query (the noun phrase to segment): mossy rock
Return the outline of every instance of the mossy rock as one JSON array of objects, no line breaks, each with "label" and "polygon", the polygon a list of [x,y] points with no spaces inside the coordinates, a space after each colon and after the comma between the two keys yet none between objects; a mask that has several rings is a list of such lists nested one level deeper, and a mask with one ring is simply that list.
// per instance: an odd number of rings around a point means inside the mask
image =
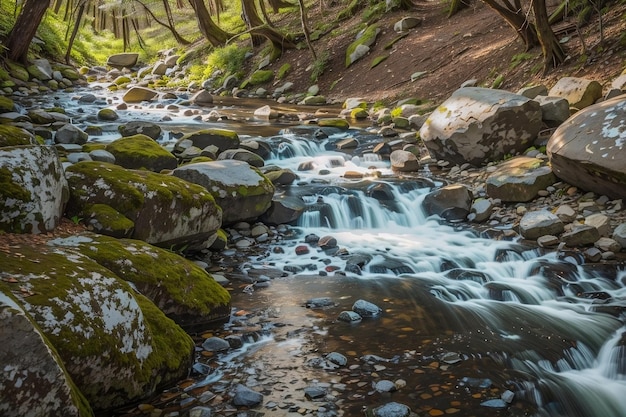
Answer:
[{"label": "mossy rock", "polygon": [[76,69],[68,67],[63,67],[60,71],[63,77],[66,78],[71,81],[75,81],[79,79],[80,79],[80,75],[76,70]]},{"label": "mossy rock", "polygon": [[134,229],[134,222],[108,205],[104,204],[96,204],[85,207],[80,216],[83,220],[94,232],[117,238],[126,238],[131,237]]},{"label": "mossy rock", "polygon": [[4,96],[0,96],[0,113],[9,112],[15,111],[16,109],[15,105],[12,99],[9,98]]},{"label": "mossy rock", "polygon": [[4,125],[0,124],[0,148],[11,146],[33,145],[36,144],[35,138],[32,134],[25,130],[21,128],[14,126],[8,125]]},{"label": "mossy rock", "polygon": [[215,238],[215,233],[221,225],[222,212],[212,195],[204,187],[167,175],[140,170],[129,170],[109,163],[90,161],[83,161],[70,166],[65,170],[70,187],[70,198],[66,211],[67,215],[80,217],[87,207],[97,204],[108,205],[136,224],[131,237],[167,248],[173,247],[178,248],[185,246],[188,250],[207,248]]},{"label": "mossy rock", "polygon": [[277,73],[277,77],[280,81],[281,80],[286,77],[286,75],[290,72],[292,68],[291,64],[287,63],[284,63],[279,69]]},{"label": "mossy rock", "polygon": [[379,56],[373,59],[371,65],[370,64],[370,69],[371,69],[377,66],[384,61],[389,58],[389,55],[385,55],[383,56]]},{"label": "mossy rock", "polygon": [[26,82],[29,80],[30,76],[26,68],[23,66],[15,62],[8,60],[4,60],[5,64],[8,68],[9,73],[12,77],[24,82]]},{"label": "mossy rock", "polygon": [[221,160],[219,161],[191,164],[177,168],[172,174],[187,181],[204,186],[215,198],[217,203],[224,209],[223,224],[231,224],[241,221],[251,221],[256,219],[270,207],[275,188],[271,181],[256,168],[243,161],[231,160]]},{"label": "mossy rock", "polygon": [[318,120],[318,126],[323,127],[331,127],[338,128],[343,130],[347,130],[350,127],[348,122],[345,119],[341,118],[323,118]]},{"label": "mossy rock", "polygon": [[120,75],[122,76],[118,76],[113,82],[115,85],[120,86],[130,83],[132,81],[131,78],[125,75]]},{"label": "mossy rock", "polygon": [[[194,342],[184,331],[143,296],[139,294],[124,280],[71,246],[44,247],[20,246],[11,255],[0,251],[0,263],[3,267],[0,273],[0,288],[3,293],[12,292],[14,284],[5,282],[8,277],[23,283],[29,292],[16,295],[17,302],[25,310],[60,356],[67,371],[97,414],[141,400],[186,377],[193,360]],[[80,237],[69,237],[75,242]]]},{"label": "mossy rock", "polygon": [[110,143],[105,149],[115,156],[117,164],[128,169],[146,169],[155,172],[160,172],[161,170],[174,169],[177,165],[177,161],[176,157],[148,136],[141,134],[120,138]]},{"label": "mossy rock", "polygon": [[4,287],[0,287],[0,316],[2,320],[0,326],[3,337],[3,347],[0,351],[0,361],[3,365],[2,394],[3,399],[0,408],[4,416],[20,416],[33,415],[33,410],[37,410],[37,415],[43,416],[86,417],[93,417],[93,412],[86,399],[75,385],[63,364],[62,359],[38,326],[29,316],[19,302],[19,298]]},{"label": "mossy rock", "polygon": [[126,239],[115,239],[110,237],[93,235],[90,242],[78,243],[77,247],[80,252],[88,256],[120,277],[132,283],[133,287],[153,302],[157,307],[178,324],[189,331],[203,329],[227,320],[230,314],[230,293],[220,285],[201,267],[173,252],[153,246],[141,241]]},{"label": "mossy rock", "polygon": [[357,60],[363,56],[357,53],[359,48],[367,47],[367,49],[375,43],[377,37],[380,32],[380,28],[376,25],[371,25],[364,29],[358,38],[347,47],[346,53],[345,66],[348,67]]},{"label": "mossy rock", "polygon": [[350,117],[353,119],[359,119],[357,120],[365,119],[369,116],[368,111],[362,108],[353,108],[350,113]]},{"label": "mossy rock", "polygon": [[248,86],[255,86],[259,85],[264,84],[270,81],[274,78],[274,72],[271,70],[258,70],[253,72],[249,78],[242,84],[242,88],[246,88]]},{"label": "mossy rock", "polygon": [[205,129],[190,133],[185,135],[178,140],[174,147],[174,153],[180,153],[184,150],[180,146],[183,142],[188,140],[192,142],[193,146],[203,149],[209,146],[215,146],[217,149],[217,154],[227,149],[231,149],[238,148],[240,144],[240,139],[237,133],[231,130],[214,128],[210,129]]},{"label": "mossy rock", "polygon": [[125,124],[118,125],[118,132],[124,137],[133,136],[138,134],[142,134],[156,140],[160,137],[162,133],[162,129],[158,124],[150,122],[144,121],[132,121]]},{"label": "mossy rock", "polygon": [[110,121],[114,121],[118,119],[119,115],[112,109],[109,108],[99,109],[97,116],[99,120]]}]

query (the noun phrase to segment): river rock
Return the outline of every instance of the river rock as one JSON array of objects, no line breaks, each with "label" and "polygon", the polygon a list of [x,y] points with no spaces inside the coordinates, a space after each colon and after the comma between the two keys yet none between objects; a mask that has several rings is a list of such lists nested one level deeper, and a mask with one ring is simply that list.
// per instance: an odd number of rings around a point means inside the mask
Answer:
[{"label": "river rock", "polygon": [[362,317],[357,313],[353,311],[342,311],[338,316],[338,320],[343,322],[352,323],[357,323],[361,321],[362,321]]},{"label": "river rock", "polygon": [[573,77],[563,77],[551,88],[548,95],[551,96],[561,97],[565,99],[569,102],[570,107],[580,110],[593,104],[602,97],[602,86],[598,81],[581,78]]},{"label": "river rock", "polygon": [[465,186],[461,184],[454,184],[442,187],[427,194],[422,202],[422,208],[427,216],[433,215],[437,215],[449,221],[453,221],[464,220],[470,212],[473,199],[472,192]]},{"label": "river rock", "polygon": [[254,117],[262,119],[266,119],[270,120],[273,119],[277,119],[279,116],[279,112],[273,109],[268,105],[266,105],[256,109],[253,114],[254,114]]},{"label": "river rock", "polygon": [[577,217],[577,214],[572,207],[566,204],[562,204],[564,205],[560,205],[554,213],[563,223],[570,223],[574,221]]},{"label": "river rock", "polygon": [[123,95],[122,100],[126,103],[138,103],[144,101],[149,101],[153,99],[158,96],[158,91],[154,90],[144,87],[137,86],[133,86]]},{"label": "river rock", "polygon": [[31,60],[32,64],[27,67],[29,74],[34,78],[41,81],[47,81],[53,79],[53,71],[52,67],[50,63],[47,59],[41,58]]},{"label": "river rock", "polygon": [[115,156],[110,152],[104,149],[95,149],[91,151],[90,150],[89,155],[93,161],[105,162],[114,164],[115,162]]},{"label": "river rock", "polygon": [[301,197],[293,196],[280,195],[274,197],[269,208],[259,219],[263,222],[271,225],[288,224],[293,223],[301,216],[307,206]]},{"label": "river rock", "polygon": [[0,95],[0,114],[2,113],[11,112],[15,112],[16,108],[15,104],[13,100],[7,97],[3,96]]},{"label": "river rock", "polygon": [[534,97],[534,100],[540,103],[542,114],[542,120],[551,126],[558,126],[570,117],[570,111],[569,102],[564,98],[560,97],[542,96]]},{"label": "river rock", "polygon": [[230,349],[230,343],[224,339],[217,337],[209,337],[202,343],[202,347],[205,351],[214,352],[219,352],[226,351]]},{"label": "river rock", "polygon": [[136,65],[139,55],[138,53],[132,53],[122,53],[111,55],[107,58],[106,65],[116,68],[121,69],[125,67],[130,68]]},{"label": "river rock", "polygon": [[525,239],[534,240],[543,235],[558,235],[564,231],[564,226],[560,219],[554,214],[546,210],[529,211],[521,218],[519,226],[520,233]]},{"label": "river rock", "polygon": [[263,174],[275,185],[289,185],[293,183],[298,177],[292,170],[288,169],[284,169],[274,166],[269,167],[265,166],[262,170]]},{"label": "river rock", "polygon": [[586,217],[584,222],[586,226],[587,225],[594,227],[598,230],[600,237],[606,237],[610,236],[611,232],[611,226],[609,217],[603,214],[599,213],[595,213]]},{"label": "river rock", "polygon": [[221,160],[223,161],[204,162],[189,164],[178,168],[173,171],[174,176],[205,187],[214,197],[218,205],[223,208],[223,224],[233,224],[240,221],[248,221],[257,219],[270,207],[274,191],[274,185],[255,168],[244,162],[233,160]]},{"label": "river rock", "polygon": [[69,195],[68,185],[64,175],[62,166],[55,148],[50,146],[26,145],[0,148],[0,198],[3,202],[0,206],[0,229],[8,232],[19,233],[43,233],[51,231],[58,225],[63,214]]},{"label": "river rock", "polygon": [[112,142],[106,147],[106,151],[110,152],[115,158],[116,164],[128,169],[146,169],[155,172],[159,172],[162,170],[171,170],[176,168],[178,164],[176,157],[148,136],[142,134],[138,134],[133,136],[123,137]]},{"label": "river rock", "polygon": [[239,383],[235,388],[231,394],[233,405],[238,406],[253,407],[257,406],[262,403],[264,398],[262,394],[247,387]]},{"label": "river rock", "polygon": [[539,84],[541,85],[530,86],[521,88],[516,94],[524,96],[533,99],[537,98],[539,96],[548,96],[548,90],[545,85]]},{"label": "river rock", "polygon": [[195,146],[201,149],[204,149],[210,146],[215,146],[217,155],[227,149],[234,149],[239,147],[240,143],[240,139],[236,132],[224,129],[205,129],[199,131],[193,132],[185,135],[178,140],[174,146],[174,154],[180,153],[187,147],[190,145]]},{"label": "river rock", "polygon": [[360,299],[354,303],[352,307],[352,311],[360,315],[361,317],[368,318],[379,316],[382,312],[382,309],[376,305],[368,301]]},{"label": "river rock", "polygon": [[493,202],[489,199],[482,198],[474,201],[470,209],[470,213],[468,216],[469,220],[477,223],[481,223],[489,219],[493,211]]},{"label": "river rock", "polygon": [[487,193],[491,198],[498,199],[504,202],[526,202],[535,198],[541,190],[545,190],[549,186],[556,182],[556,178],[552,172],[551,168],[543,161],[537,158],[523,157],[517,157],[501,163],[496,170],[486,179],[486,189]]},{"label": "river rock", "polygon": [[73,125],[68,123],[66,124],[56,131],[54,139],[55,139],[55,143],[62,144],[77,144],[81,145],[86,143],[89,135],[77,127]]},{"label": "river rock", "polygon": [[271,145],[270,145],[265,141],[260,139],[246,139],[241,141],[239,145],[240,148],[248,150],[260,156],[261,158],[266,159],[270,158],[272,151]]},{"label": "river rock", "polygon": [[22,128],[14,126],[0,124],[0,152],[3,147],[15,146],[32,145],[38,145],[37,141],[35,140],[35,136],[30,132]]},{"label": "river rock", "polygon": [[115,111],[115,110],[107,108],[105,108],[99,110],[97,116],[99,120],[108,121],[113,121],[118,120],[119,116]]},{"label": "river rock", "polygon": [[415,154],[407,151],[401,150],[396,150],[390,153],[390,160],[392,169],[399,172],[413,172],[418,171],[420,166],[419,161]]},{"label": "river rock", "polygon": [[[0,251],[1,281],[11,277],[27,287],[29,292],[18,292],[11,296],[42,334],[47,348],[57,352],[72,381],[85,397],[97,415],[106,415],[111,410],[140,400],[157,393],[157,389],[163,385],[174,384],[187,376],[194,355],[194,343],[186,333],[143,296],[139,295],[127,282],[79,251],[71,248],[19,245],[12,255]],[[29,346],[25,350],[16,353],[20,356],[33,357],[35,346]],[[4,345],[16,339],[17,334],[5,334]],[[3,281],[0,285],[3,294],[12,293]],[[87,405],[81,400],[81,415],[85,415]],[[41,367],[49,355],[37,358]],[[14,397],[22,401],[28,401],[23,393]],[[148,255],[146,260],[155,264],[154,257]],[[15,360],[8,362],[2,357],[3,367]],[[32,409],[24,415],[32,414]],[[63,389],[61,384],[56,389]]]},{"label": "river rock", "polygon": [[199,106],[207,106],[212,104],[213,102],[213,96],[206,90],[202,89],[195,93],[190,99],[191,102]]},{"label": "river rock", "polygon": [[374,389],[379,392],[392,392],[397,390],[397,388],[393,381],[387,380],[383,380],[376,382],[374,385]]},{"label": "river rock", "polygon": [[620,224],[614,229],[612,237],[622,248],[626,247],[626,223],[621,223],[623,224]]},{"label": "river rock", "polygon": [[501,160],[505,155],[514,155],[523,151],[530,146],[542,127],[541,112],[539,103],[522,96],[501,90],[473,87],[466,87],[458,90],[431,114],[420,130],[420,135],[432,158],[443,160],[459,165],[466,163],[477,166],[493,161]]},{"label": "river rock", "polygon": [[31,415],[33,410],[37,410],[43,416],[61,415],[71,417],[84,417],[92,414],[88,406],[84,405],[85,400],[62,365],[62,361],[57,352],[50,349],[49,343],[41,331],[14,298],[5,288],[0,288],[0,332],[4,336],[0,354],[0,361],[3,365],[3,376],[0,380],[0,388],[3,398],[0,404],[0,413],[7,417],[17,417]]},{"label": "river rock", "polygon": [[189,250],[206,248],[215,240],[217,231],[221,225],[221,211],[211,194],[204,188],[168,175],[164,175],[142,170],[128,170],[116,165],[99,162],[81,162],[67,168],[66,176],[70,185],[70,201],[67,208],[68,216],[89,217],[94,215],[91,207],[96,204],[108,205],[132,221],[134,225],[133,238],[164,247],[184,247]]},{"label": "river rock", "polygon": [[412,413],[410,408],[406,405],[399,403],[395,402],[391,402],[384,405],[377,407],[370,411],[373,417],[409,417]]},{"label": "river rock", "polygon": [[161,127],[157,124],[151,122],[143,121],[132,121],[118,126],[118,132],[124,137],[133,136],[139,134],[145,135],[155,140],[159,139],[162,133]]},{"label": "river rock", "polygon": [[594,246],[605,252],[619,252],[623,247],[614,239],[607,237],[602,237],[594,243]]},{"label": "river rock", "polygon": [[238,148],[236,149],[229,149],[225,150],[218,155],[218,160],[236,160],[245,162],[252,166],[259,168],[265,165],[264,159],[258,155],[250,151],[245,149]]},{"label": "river rock", "polygon": [[626,112],[626,97],[622,96],[586,108],[576,113],[557,129],[548,142],[547,151],[553,171],[557,177],[570,184],[585,190],[608,196],[615,199],[626,198],[626,166],[623,162],[626,157],[626,131],[622,115]]},{"label": "river rock", "polygon": [[586,224],[584,225],[575,226],[571,231],[564,233],[561,237],[561,239],[567,246],[572,247],[586,246],[593,245],[600,237],[600,235],[597,228]]}]

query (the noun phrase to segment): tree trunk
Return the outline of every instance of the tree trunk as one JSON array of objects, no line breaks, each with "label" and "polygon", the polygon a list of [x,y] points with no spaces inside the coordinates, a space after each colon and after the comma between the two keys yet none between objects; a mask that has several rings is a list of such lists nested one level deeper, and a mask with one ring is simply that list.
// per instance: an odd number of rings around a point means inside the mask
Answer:
[{"label": "tree trunk", "polygon": [[261,0],[259,3],[259,5],[263,18],[268,26],[269,26],[273,28],[276,26],[271,21],[269,17],[265,6],[265,2]]},{"label": "tree trunk", "polygon": [[270,58],[272,61],[276,59],[281,56],[284,49],[291,49],[297,47],[292,41],[276,30],[265,25],[263,26],[254,28],[249,31],[251,34],[265,37],[267,39],[272,43],[273,49]]},{"label": "tree trunk", "polygon": [[312,54],[313,60],[317,60],[316,52],[311,42],[309,30],[308,25],[306,10],[303,0],[298,0],[298,2],[300,7],[301,23],[307,44]]},{"label": "tree trunk", "polygon": [[507,0],[503,1],[504,5],[499,3],[498,0],[481,0],[499,14],[516,32],[517,34],[524,43],[526,51],[530,50],[533,47],[539,45],[537,34],[535,27],[527,18],[523,10],[517,1],[515,6],[510,4]]},{"label": "tree trunk", "polygon": [[81,0],[78,11],[76,16],[75,21],[74,27],[68,43],[67,50],[65,56],[65,63],[69,65],[72,47],[79,29],[85,9],[87,1],[85,0]]},{"label": "tree trunk", "polygon": [[[241,0],[242,10],[242,17],[245,23],[248,30],[265,25],[265,23],[260,17],[256,9],[255,2],[254,0]],[[264,37],[252,34],[251,35],[252,46],[255,47],[261,45]]]},{"label": "tree trunk", "polygon": [[267,0],[268,4],[273,8],[274,13],[278,13],[279,9],[282,8],[286,7],[290,7],[293,5],[292,4],[283,0]]},{"label": "tree trunk", "polygon": [[171,33],[179,45],[188,45],[191,43],[182,37],[176,30],[174,26],[174,22],[168,0],[163,0],[164,7],[168,21],[168,23],[163,22],[156,17],[153,12],[149,9],[147,5],[142,2],[138,0],[135,0],[146,12],[156,23],[168,29]]},{"label": "tree trunk", "polygon": [[49,0],[25,0],[23,6],[13,27],[8,35],[5,46],[8,51],[8,59],[25,64],[27,61],[28,50],[31,42],[34,37],[47,9],[50,5]]},{"label": "tree trunk", "polygon": [[471,0],[451,0],[448,11],[448,18],[451,17],[457,13],[461,10],[466,8],[469,7],[470,1]]},{"label": "tree trunk", "polygon": [[221,46],[225,44],[229,38],[231,36],[214,23],[203,0],[188,0],[195,12],[198,26],[201,33],[213,46]]},{"label": "tree trunk", "polygon": [[562,47],[550,26],[545,0],[533,0],[532,4],[535,17],[535,23],[539,42],[541,46],[544,60],[544,74],[548,72],[551,68],[555,68],[565,60],[565,54]]}]

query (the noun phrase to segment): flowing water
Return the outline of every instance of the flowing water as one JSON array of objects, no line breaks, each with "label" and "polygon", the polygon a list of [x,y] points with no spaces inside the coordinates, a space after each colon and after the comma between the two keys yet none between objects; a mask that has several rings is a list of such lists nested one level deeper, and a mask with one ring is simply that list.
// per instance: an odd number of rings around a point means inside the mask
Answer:
[{"label": "flowing water", "polygon": [[[223,375],[266,393],[262,411],[270,415],[363,415],[363,409],[397,401],[424,415],[613,417],[626,416],[626,331],[624,323],[626,300],[626,273],[619,267],[594,268],[581,264],[574,254],[546,253],[511,242],[482,238],[480,234],[456,224],[446,224],[423,213],[420,203],[428,192],[440,184],[426,169],[418,175],[399,177],[370,148],[381,139],[365,130],[331,131],[328,137],[316,135],[316,127],[294,128],[294,122],[278,126],[251,118],[249,108],[236,101],[216,106],[216,110],[230,115],[226,120],[209,125],[237,130],[241,136],[269,142],[273,151],[267,163],[297,171],[298,182],[277,192],[302,197],[309,207],[285,239],[240,259],[237,271],[245,275],[255,269],[290,271],[290,275],[269,280],[258,273],[252,285],[233,285],[234,316],[226,332],[248,327],[270,329],[251,343],[211,364],[219,370],[201,383],[218,392]],[[163,144],[171,143],[173,133],[208,127],[207,122],[175,112],[164,122],[162,107],[144,107],[121,112],[123,119],[158,120],[166,131]],[[350,324],[336,319],[360,299],[376,304],[383,310],[378,316]],[[324,250],[305,241],[311,235],[334,237],[338,248]],[[348,154],[336,150],[335,142],[353,136],[361,145]],[[81,126],[96,123],[88,106],[82,104],[74,119]],[[326,393],[321,400],[305,398],[303,390],[314,385]],[[335,351],[347,357],[346,366],[334,366],[325,357]],[[90,139],[104,141],[114,139],[116,126],[103,124],[105,136]],[[324,297],[330,299],[323,308],[307,307],[307,300]],[[397,391],[389,392],[374,385],[386,379],[396,384]],[[93,104],[100,107],[120,101],[112,97]],[[346,179],[347,171],[360,173],[360,179]]]}]

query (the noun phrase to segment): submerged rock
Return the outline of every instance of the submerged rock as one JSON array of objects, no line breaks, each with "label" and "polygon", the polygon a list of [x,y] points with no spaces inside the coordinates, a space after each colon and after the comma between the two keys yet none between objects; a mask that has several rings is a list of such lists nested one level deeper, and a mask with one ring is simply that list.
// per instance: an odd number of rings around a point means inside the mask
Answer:
[{"label": "submerged rock", "polygon": [[382,313],[382,309],[376,305],[372,303],[361,299],[356,301],[353,305],[352,310],[356,313],[365,318],[376,317]]}]

